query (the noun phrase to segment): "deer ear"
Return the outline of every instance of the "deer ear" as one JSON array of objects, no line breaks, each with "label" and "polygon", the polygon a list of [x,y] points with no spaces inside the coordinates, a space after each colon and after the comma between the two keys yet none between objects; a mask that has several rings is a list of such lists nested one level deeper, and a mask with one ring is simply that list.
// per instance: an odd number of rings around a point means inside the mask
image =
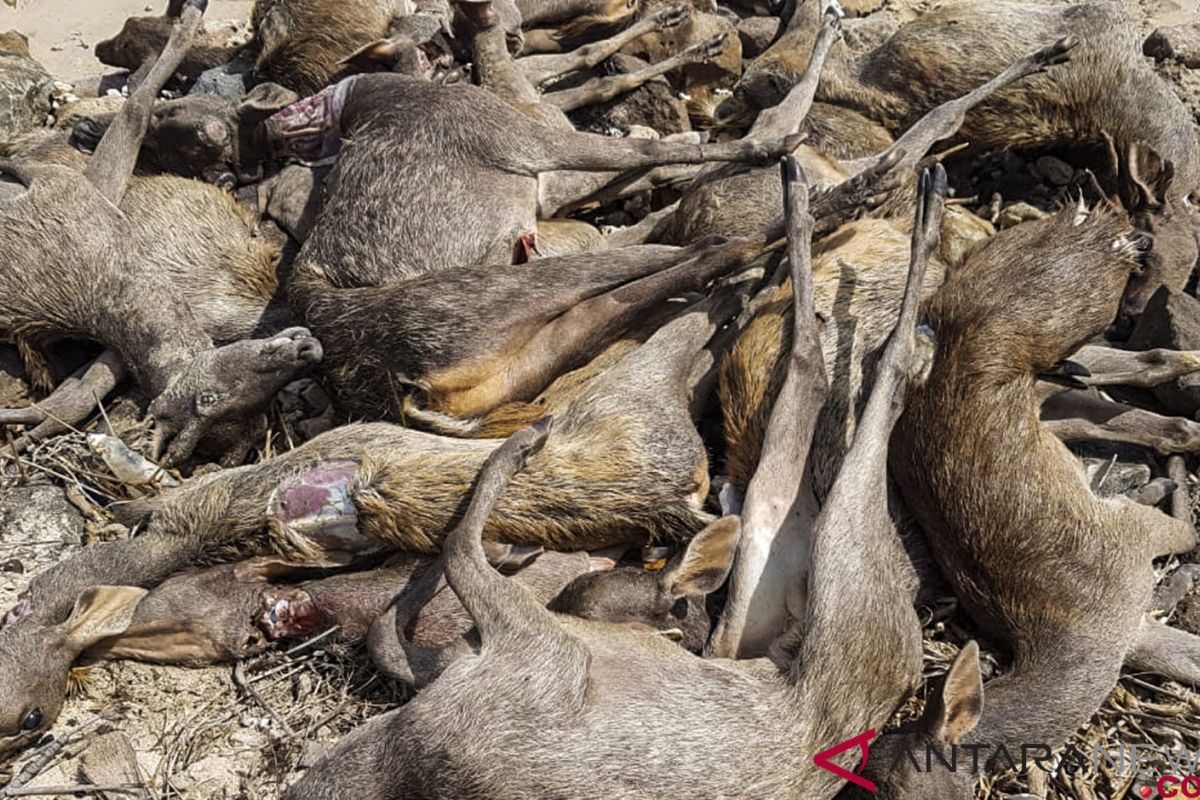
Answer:
[{"label": "deer ear", "polygon": [[963,648],[946,676],[940,691],[931,701],[927,715],[931,724],[931,733],[939,740],[949,744],[956,744],[968,733],[975,728],[981,716],[983,704],[983,687],[979,661],[979,648],[975,641],[971,641]]},{"label": "deer ear", "polygon": [[731,569],[741,531],[740,517],[726,516],[713,522],[695,536],[678,562],[667,566],[660,575],[660,586],[670,597],[702,596],[714,591],[724,583]]},{"label": "deer ear", "polygon": [[393,39],[387,38],[379,39],[360,48],[338,62],[338,65],[379,63],[389,67],[395,64],[404,51],[415,49],[415,44],[407,37],[399,36]]},{"label": "deer ear", "polygon": [[80,595],[69,618],[58,627],[58,631],[64,638],[67,648],[74,653],[81,653],[101,641],[124,633],[132,623],[136,609],[141,601],[148,593],[145,589],[126,586],[100,586],[87,589]]},{"label": "deer ear", "polygon": [[237,109],[238,118],[244,124],[254,126],[301,99],[298,94],[280,85],[268,82],[257,85],[243,98]]},{"label": "deer ear", "polygon": [[1120,168],[1120,197],[1127,210],[1157,210],[1166,202],[1167,193],[1174,178],[1174,167],[1172,162],[1163,159],[1152,147],[1141,142],[1135,142],[1127,146]]}]

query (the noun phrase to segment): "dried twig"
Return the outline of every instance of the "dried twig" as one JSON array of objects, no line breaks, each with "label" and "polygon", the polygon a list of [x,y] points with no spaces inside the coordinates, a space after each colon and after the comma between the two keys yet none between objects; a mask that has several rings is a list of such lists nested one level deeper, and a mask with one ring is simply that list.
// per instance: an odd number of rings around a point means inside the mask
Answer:
[{"label": "dried twig", "polygon": [[8,793],[7,797],[22,797],[49,796],[67,794],[96,794],[107,793],[130,794],[141,794],[145,791],[144,787],[129,784],[113,785],[72,784],[74,785],[56,785],[15,789]]}]

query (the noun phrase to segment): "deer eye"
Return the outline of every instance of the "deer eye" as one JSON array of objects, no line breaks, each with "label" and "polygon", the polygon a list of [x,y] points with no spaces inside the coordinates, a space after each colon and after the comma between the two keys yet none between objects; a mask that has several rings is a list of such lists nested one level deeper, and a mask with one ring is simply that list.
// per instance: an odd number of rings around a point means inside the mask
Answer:
[{"label": "deer eye", "polygon": [[197,404],[201,407],[210,407],[216,405],[218,399],[216,395],[211,393],[202,393],[197,398]]},{"label": "deer eye", "polygon": [[35,730],[41,726],[43,721],[43,713],[40,709],[34,709],[26,714],[21,723],[21,729],[24,731],[31,731]]}]

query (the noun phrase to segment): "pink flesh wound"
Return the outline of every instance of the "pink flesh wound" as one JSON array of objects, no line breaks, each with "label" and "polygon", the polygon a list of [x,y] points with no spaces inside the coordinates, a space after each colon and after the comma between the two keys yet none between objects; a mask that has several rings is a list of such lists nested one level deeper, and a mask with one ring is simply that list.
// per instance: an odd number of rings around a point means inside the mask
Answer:
[{"label": "pink flesh wound", "polygon": [[286,526],[291,532],[305,537],[323,550],[358,551],[370,548],[375,543],[357,531],[357,511],[350,493],[351,486],[359,465],[350,461],[331,461],[315,465],[290,482],[280,487],[269,503],[268,512]]},{"label": "pink flesh wound", "polygon": [[269,118],[265,124],[272,139],[280,150],[280,155],[290,156],[307,161],[318,161],[337,155],[342,145],[341,115],[345,99],[355,78],[351,77],[286,107]]},{"label": "pink flesh wound", "polygon": [[271,640],[290,638],[305,638],[322,632],[330,626],[331,622],[316,605],[309,594],[302,589],[280,587],[263,591],[263,610],[256,621],[258,628]]}]

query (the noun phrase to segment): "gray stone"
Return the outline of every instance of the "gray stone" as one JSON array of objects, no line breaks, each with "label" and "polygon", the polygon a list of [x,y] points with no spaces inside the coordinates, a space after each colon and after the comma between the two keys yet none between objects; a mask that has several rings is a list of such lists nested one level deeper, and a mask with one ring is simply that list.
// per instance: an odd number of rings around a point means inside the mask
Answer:
[{"label": "gray stone", "polygon": [[[1182,292],[1173,292],[1162,286],[1149,300],[1128,341],[1129,349],[1142,350],[1161,348],[1180,350],[1200,350],[1200,301]],[[1171,414],[1194,418],[1200,408],[1200,372],[1155,386],[1152,391],[1155,397]]]},{"label": "gray stone", "polygon": [[202,72],[190,90],[188,94],[213,94],[229,100],[239,100],[247,94],[254,83],[252,63],[239,57],[228,63]]}]

